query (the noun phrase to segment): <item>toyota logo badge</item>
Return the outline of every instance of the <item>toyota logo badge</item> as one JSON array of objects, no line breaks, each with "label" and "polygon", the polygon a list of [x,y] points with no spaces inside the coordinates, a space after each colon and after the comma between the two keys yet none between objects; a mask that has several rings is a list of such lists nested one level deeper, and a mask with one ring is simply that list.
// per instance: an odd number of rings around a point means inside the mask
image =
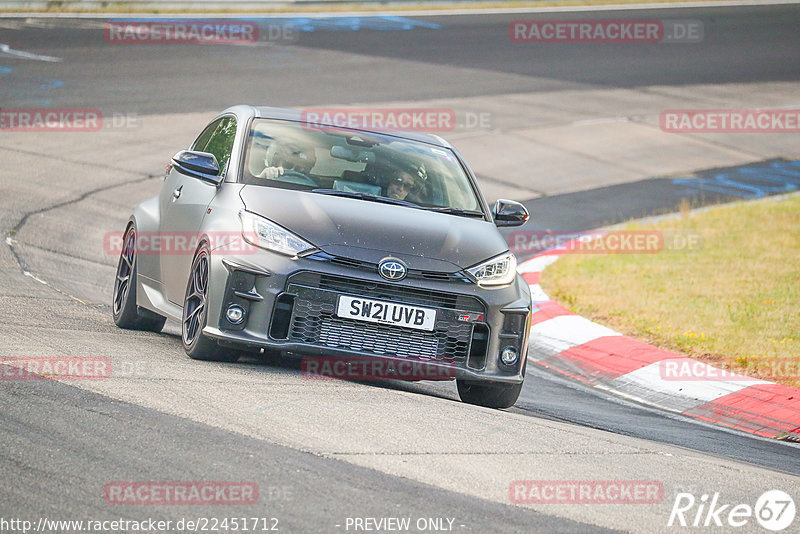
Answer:
[{"label": "toyota logo badge", "polygon": [[407,274],[407,269],[403,262],[397,259],[391,258],[385,258],[378,264],[378,273],[384,278],[391,281],[399,281],[405,278]]}]

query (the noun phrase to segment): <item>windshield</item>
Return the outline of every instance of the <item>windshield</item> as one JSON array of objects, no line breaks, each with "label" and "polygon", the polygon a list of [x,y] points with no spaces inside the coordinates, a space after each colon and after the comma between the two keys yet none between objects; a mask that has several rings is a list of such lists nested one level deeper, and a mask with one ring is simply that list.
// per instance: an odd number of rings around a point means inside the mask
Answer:
[{"label": "windshield", "polygon": [[329,194],[341,194],[369,200],[378,200],[382,197],[428,208],[452,208],[458,210],[483,211],[469,180],[454,153],[448,149],[387,135],[313,126],[302,123],[257,118],[252,125],[247,144],[243,182],[251,185],[306,190]]}]

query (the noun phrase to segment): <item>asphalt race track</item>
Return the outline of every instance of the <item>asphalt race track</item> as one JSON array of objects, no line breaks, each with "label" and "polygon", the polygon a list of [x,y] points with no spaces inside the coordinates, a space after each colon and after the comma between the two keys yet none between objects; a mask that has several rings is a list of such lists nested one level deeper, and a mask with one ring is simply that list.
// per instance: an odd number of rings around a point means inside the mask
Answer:
[{"label": "asphalt race track", "polygon": [[[259,102],[287,106],[421,100],[434,98],[497,95],[508,93],[581,88],[741,83],[764,81],[796,81],[800,65],[796,5],[718,9],[675,9],[601,13],[602,18],[615,19],[635,18],[704,21],[703,45],[680,43],[633,47],[623,43],[584,47],[574,43],[535,48],[508,40],[508,22],[531,17],[521,14],[507,15],[402,17],[421,24],[404,30],[405,24],[339,24],[334,32],[321,23],[305,29],[297,23],[295,33],[250,47],[209,47],[200,54],[194,46],[173,46],[164,54],[164,45],[111,45],[102,39],[102,21],[41,21],[16,29],[18,21],[4,23],[4,43],[31,52],[54,55],[70,51],[69,63],[28,62],[22,71],[28,80],[64,82],[61,89],[48,88],[44,82],[37,87],[16,80],[4,87],[5,107],[47,99],[53,107],[88,105],[108,112],[165,113],[218,110],[230,103]],[[537,15],[547,19],[592,19],[591,13]],[[260,19],[262,26],[291,24],[292,19]]]},{"label": "asphalt race track", "polygon": [[[598,392],[530,365],[522,395],[514,408],[500,412],[459,403],[454,383],[352,382],[306,379],[294,361],[248,359],[235,364],[197,362],[184,356],[176,324],[159,334],[121,331],[111,321],[110,302],[116,257],[104,250],[104,236],[122,230],[133,206],[157,193],[168,157],[186,146],[216,112],[238,102],[292,107],[338,105],[378,106],[419,102],[492,117],[492,127],[475,130],[461,123],[450,135],[474,166],[490,197],[508,196],[534,207],[534,226],[572,230],[673,209],[686,188],[667,193],[659,179],[693,171],[799,156],[795,134],[727,136],[721,142],[699,135],[648,148],[627,161],[618,140],[653,122],[652,109],[797,106],[800,71],[800,6],[786,5],[535,15],[552,19],[629,18],[702,21],[704,36],[700,43],[530,45],[508,40],[508,23],[526,14],[403,16],[313,20],[302,17],[257,21],[261,28],[290,24],[291,36],[248,46],[215,45],[113,44],[103,39],[103,20],[0,17],[0,83],[0,108],[92,108],[118,120],[97,132],[0,132],[0,227],[5,238],[0,253],[0,357],[105,357],[116,371],[106,381],[0,380],[0,531],[23,532],[2,520],[169,520],[171,532],[196,529],[174,527],[181,519],[259,517],[283,532],[357,532],[355,519],[411,518],[411,531],[506,532],[668,532],[714,528],[667,526],[677,494],[718,495],[721,503],[753,505],[766,490],[785,490],[800,504],[800,446],[714,427]],[[662,498],[650,504],[513,504],[508,488],[516,480],[599,481],[655,481],[664,489]],[[127,481],[212,481],[256,483],[260,498],[250,504],[119,505],[103,497],[107,484]],[[536,132],[509,143],[511,132],[527,127],[549,129],[541,138],[553,144],[540,165],[510,161],[538,151]],[[714,531],[763,532],[753,517],[746,526]],[[586,156],[591,139],[608,158]],[[646,162],[663,156],[664,172]],[[40,531],[78,531],[46,524]],[[568,208],[587,205],[580,220]],[[485,140],[507,143],[507,153]],[[734,197],[703,197],[708,203]]]}]

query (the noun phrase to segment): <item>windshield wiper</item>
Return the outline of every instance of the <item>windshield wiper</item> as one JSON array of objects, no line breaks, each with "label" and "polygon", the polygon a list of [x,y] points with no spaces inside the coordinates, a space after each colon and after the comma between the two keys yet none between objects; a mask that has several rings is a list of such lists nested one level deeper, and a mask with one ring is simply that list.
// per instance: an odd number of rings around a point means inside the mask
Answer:
[{"label": "windshield wiper", "polygon": [[409,201],[391,198],[367,193],[347,191],[332,189],[312,189],[311,192],[328,195],[345,197],[365,200],[390,204],[400,205],[417,208],[422,208],[417,204]]},{"label": "windshield wiper", "polygon": [[484,218],[484,214],[482,212],[474,210],[468,210],[459,208],[449,207],[434,207],[430,208],[424,208],[431,211],[449,214],[466,217],[475,218]]}]

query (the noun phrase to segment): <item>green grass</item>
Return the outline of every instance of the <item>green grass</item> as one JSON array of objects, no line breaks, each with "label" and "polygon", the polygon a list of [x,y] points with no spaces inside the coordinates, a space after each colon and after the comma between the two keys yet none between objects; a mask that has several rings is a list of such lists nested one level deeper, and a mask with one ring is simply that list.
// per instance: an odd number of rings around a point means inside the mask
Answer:
[{"label": "green grass", "polygon": [[771,199],[728,205],[690,214],[686,209],[679,218],[666,219],[653,225],[631,224],[626,229],[655,229],[663,232],[667,244],[673,236],[699,236],[703,242],[694,250],[664,250],[656,254],[567,254],[545,271],[541,285],[549,296],[571,310],[628,335],[738,373],[756,376],[792,386],[800,386],[800,206],[800,194],[777,200]]}]

